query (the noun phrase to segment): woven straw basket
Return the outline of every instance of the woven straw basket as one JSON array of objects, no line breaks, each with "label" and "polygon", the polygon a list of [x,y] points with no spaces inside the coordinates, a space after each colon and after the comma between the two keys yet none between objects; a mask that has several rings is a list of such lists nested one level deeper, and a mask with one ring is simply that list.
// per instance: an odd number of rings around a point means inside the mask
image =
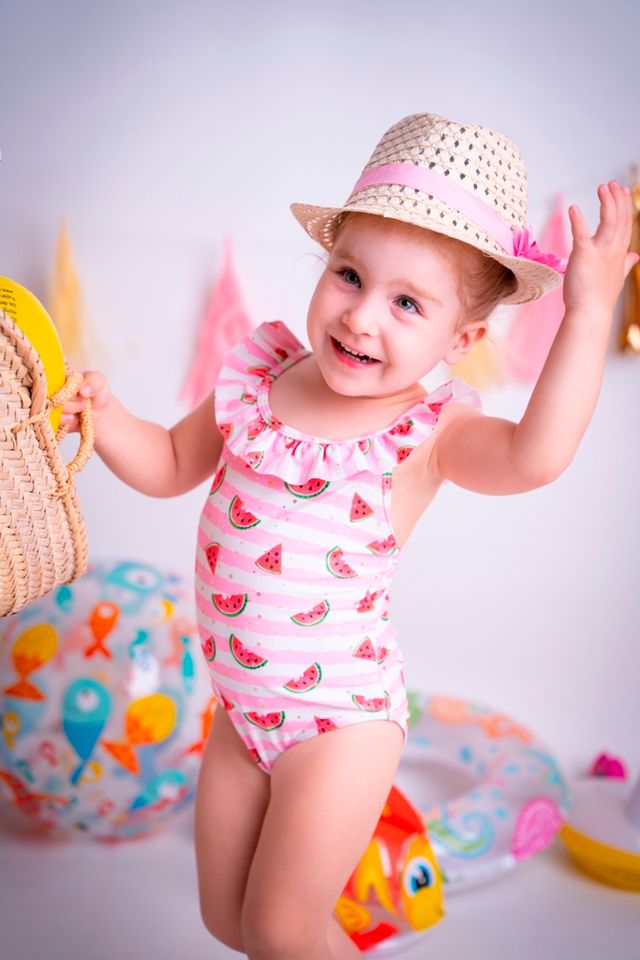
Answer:
[{"label": "woven straw basket", "polygon": [[67,368],[67,379],[62,389],[48,399],[45,372],[40,358],[20,329],[6,313],[0,311],[0,617],[15,613],[56,586],[78,579],[87,569],[87,537],[73,482],[73,475],[85,465],[93,449],[93,424],[90,403],[80,417],[80,446],[72,462],[66,465],[60,453],[59,442],[68,431],[64,425],[54,434],[49,414],[76,393],[82,381],[82,374]]}]

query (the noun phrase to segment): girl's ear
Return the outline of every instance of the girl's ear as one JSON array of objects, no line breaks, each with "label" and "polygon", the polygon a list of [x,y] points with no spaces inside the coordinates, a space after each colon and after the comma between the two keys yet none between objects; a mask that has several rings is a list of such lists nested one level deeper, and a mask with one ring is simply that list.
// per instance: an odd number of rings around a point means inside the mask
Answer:
[{"label": "girl's ear", "polygon": [[454,338],[443,358],[444,362],[451,366],[455,365],[462,360],[464,356],[469,353],[473,346],[485,337],[488,332],[488,321],[478,321],[480,322],[470,324],[462,329]]}]

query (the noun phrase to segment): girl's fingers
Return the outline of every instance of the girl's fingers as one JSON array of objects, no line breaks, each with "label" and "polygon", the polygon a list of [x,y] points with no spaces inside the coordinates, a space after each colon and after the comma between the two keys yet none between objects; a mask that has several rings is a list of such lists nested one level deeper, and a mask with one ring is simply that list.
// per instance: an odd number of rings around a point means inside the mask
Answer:
[{"label": "girl's fingers", "polygon": [[630,252],[625,256],[624,272],[625,279],[630,272],[640,261],[640,254]]},{"label": "girl's fingers", "polygon": [[573,237],[575,241],[579,243],[587,241],[590,238],[588,225],[582,213],[577,205],[572,205],[569,209],[570,223]]},{"label": "girl's fingers", "polygon": [[594,241],[611,242],[615,234],[618,221],[617,208],[613,187],[608,184],[600,184],[598,188],[598,194],[600,201],[600,221],[597,229],[593,237]]}]

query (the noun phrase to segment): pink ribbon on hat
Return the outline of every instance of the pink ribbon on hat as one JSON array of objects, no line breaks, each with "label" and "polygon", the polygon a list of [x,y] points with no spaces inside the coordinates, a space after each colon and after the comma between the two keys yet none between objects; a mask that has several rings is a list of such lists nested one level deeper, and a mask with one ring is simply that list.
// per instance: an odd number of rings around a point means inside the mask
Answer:
[{"label": "pink ribbon on hat", "polygon": [[504,249],[507,255],[523,258],[543,264],[560,273],[565,273],[567,260],[541,250],[533,238],[532,227],[511,229],[508,225],[487,203],[458,185],[447,176],[412,163],[390,163],[366,170],[354,186],[350,198],[361,190],[374,185],[391,183],[411,187],[445,202],[478,225]]}]

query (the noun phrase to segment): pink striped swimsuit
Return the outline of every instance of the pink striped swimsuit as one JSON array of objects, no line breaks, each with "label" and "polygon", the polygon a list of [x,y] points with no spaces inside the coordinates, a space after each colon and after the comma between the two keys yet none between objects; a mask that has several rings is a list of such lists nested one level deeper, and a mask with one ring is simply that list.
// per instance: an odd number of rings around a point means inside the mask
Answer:
[{"label": "pink striped swimsuit", "polygon": [[285,425],[269,409],[269,390],[275,377],[310,353],[281,322],[264,323],[232,350],[218,378],[215,402],[216,420],[225,440],[221,461],[200,517],[196,561],[196,599],[199,630],[214,689],[255,762],[268,774],[278,756],[296,743],[342,726],[381,718],[397,722],[406,740],[408,711],[401,653],[388,614],[389,588],[399,554],[390,521],[392,470],[435,428],[442,405],[452,399],[479,407],[479,396],[460,380],[452,380],[420,400],[388,426],[369,435],[347,440],[319,440]]}]

